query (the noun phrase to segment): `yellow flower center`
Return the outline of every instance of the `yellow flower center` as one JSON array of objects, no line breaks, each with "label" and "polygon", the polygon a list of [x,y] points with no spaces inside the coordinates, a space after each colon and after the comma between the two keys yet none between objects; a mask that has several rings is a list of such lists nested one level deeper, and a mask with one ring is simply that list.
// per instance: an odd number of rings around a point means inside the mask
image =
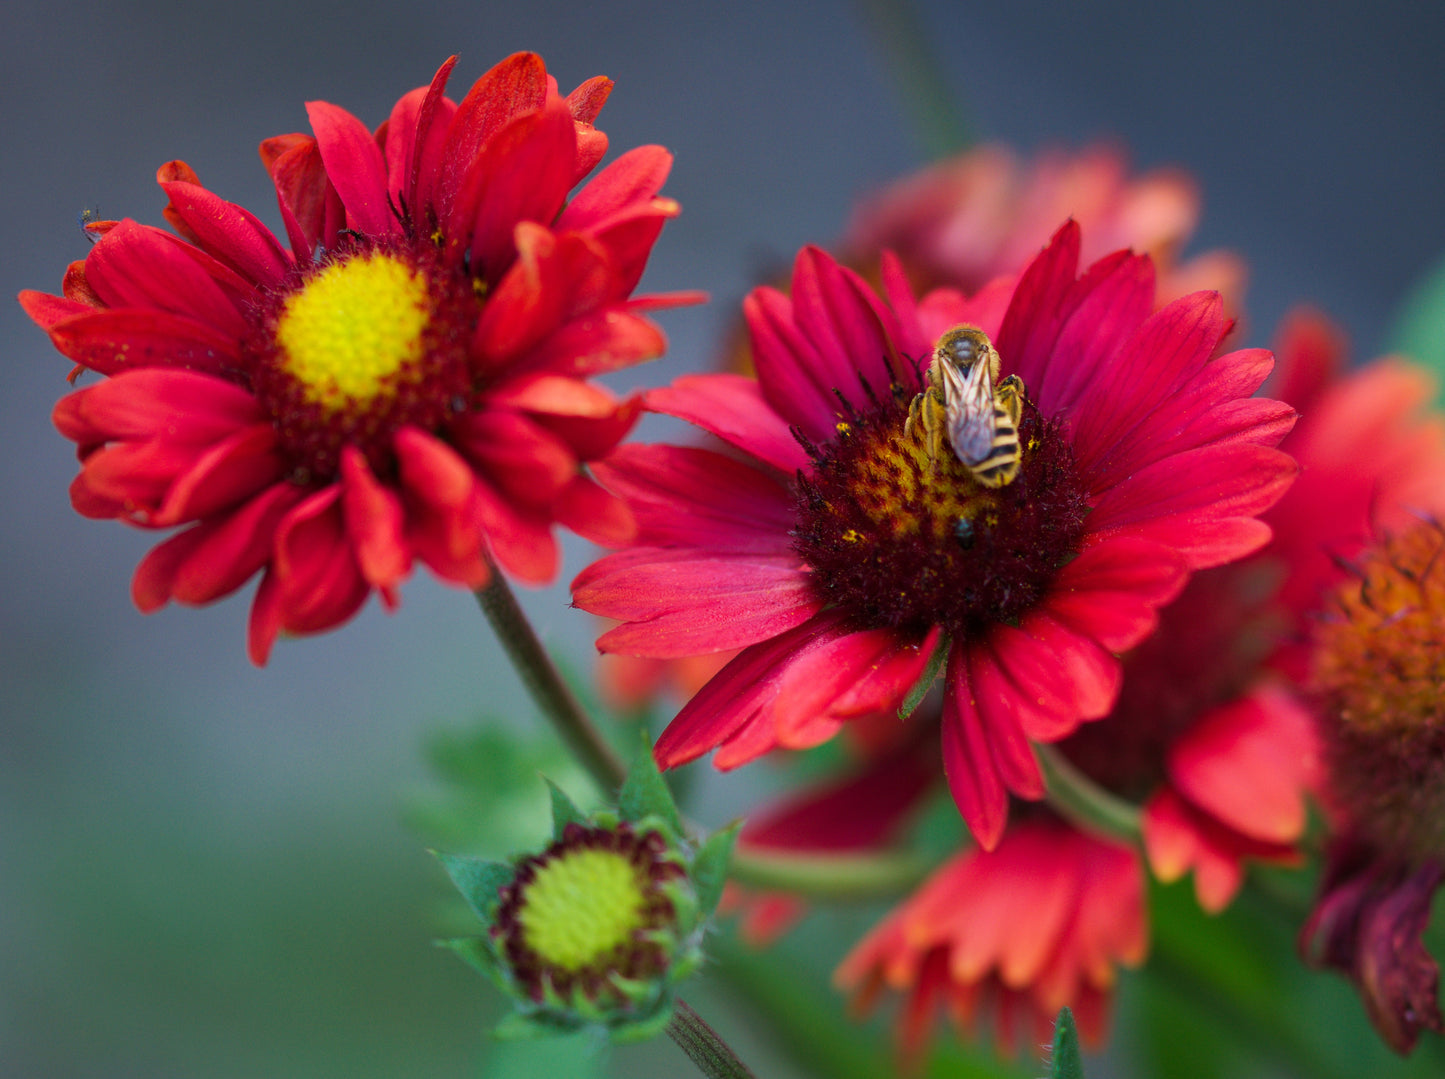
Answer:
[{"label": "yellow flower center", "polygon": [[287,299],[279,315],[276,330],[280,367],[303,387],[304,397],[311,403],[331,412],[368,402],[388,389],[405,369],[422,358],[432,304],[425,276],[403,261],[381,252],[330,264]]},{"label": "yellow flower center", "polygon": [[645,926],[646,901],[637,868],[625,855],[606,849],[581,849],[568,852],[540,866],[533,881],[526,888],[524,904],[518,916],[526,944],[545,962],[566,971],[576,971],[631,943],[633,933]]}]

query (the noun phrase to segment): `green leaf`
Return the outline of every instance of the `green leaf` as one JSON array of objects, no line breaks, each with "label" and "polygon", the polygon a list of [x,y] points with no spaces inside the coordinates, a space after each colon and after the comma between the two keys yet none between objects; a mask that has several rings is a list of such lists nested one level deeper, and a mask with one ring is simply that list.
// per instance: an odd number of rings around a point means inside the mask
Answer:
[{"label": "green leaf", "polygon": [[928,660],[923,673],[910,690],[899,709],[898,715],[902,719],[908,718],[922,702],[939,677],[947,657],[950,643],[946,634],[940,634],[938,642]]},{"label": "green leaf", "polygon": [[434,942],[437,947],[444,948],[452,952],[498,987],[506,991],[508,987],[508,975],[489,946],[485,938],[475,937],[439,939]]},{"label": "green leaf", "polygon": [[586,818],[566,793],[550,779],[546,780],[551,796],[551,805],[553,821],[553,838],[560,841],[565,826],[570,823],[585,824]]},{"label": "green leaf", "polygon": [[634,763],[619,793],[618,808],[623,819],[636,822],[650,815],[660,818],[672,831],[674,840],[684,834],[680,816],[670,791],[658,769],[650,746],[644,742],[643,751]]},{"label": "green leaf", "polygon": [[1445,382],[1445,261],[1433,268],[1414,288],[1401,307],[1388,341],[1388,351],[1403,353],[1430,369]]},{"label": "green leaf", "polygon": [[709,918],[715,910],[720,899],[726,879],[733,849],[743,822],[739,821],[726,828],[716,831],[702,844],[693,861],[690,875],[697,895],[700,917]]},{"label": "green leaf", "polygon": [[674,1014],[675,1003],[669,999],[658,1003],[658,1007],[650,1014],[639,1019],[614,1025],[609,1032],[610,1039],[616,1044],[632,1044],[652,1039],[664,1031]]},{"label": "green leaf", "polygon": [[499,889],[512,881],[516,871],[506,864],[465,856],[437,853],[438,858],[455,885],[485,924],[490,924]]},{"label": "green leaf", "polygon": [[1052,1046],[1050,1079],[1084,1079],[1084,1074],[1078,1034],[1071,1010],[1063,1006],[1057,1018]]}]

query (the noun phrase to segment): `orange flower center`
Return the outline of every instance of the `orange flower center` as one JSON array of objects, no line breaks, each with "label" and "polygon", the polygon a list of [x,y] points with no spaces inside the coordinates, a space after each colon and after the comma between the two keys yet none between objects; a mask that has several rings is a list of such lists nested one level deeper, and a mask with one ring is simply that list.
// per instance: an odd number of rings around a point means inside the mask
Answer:
[{"label": "orange flower center", "polygon": [[1387,538],[1364,556],[1358,578],[1337,594],[1338,617],[1325,621],[1317,631],[1313,678],[1328,707],[1326,729],[1333,792],[1380,841],[1423,853],[1445,854],[1445,656],[1445,528],[1435,522],[1424,522],[1398,537]]}]

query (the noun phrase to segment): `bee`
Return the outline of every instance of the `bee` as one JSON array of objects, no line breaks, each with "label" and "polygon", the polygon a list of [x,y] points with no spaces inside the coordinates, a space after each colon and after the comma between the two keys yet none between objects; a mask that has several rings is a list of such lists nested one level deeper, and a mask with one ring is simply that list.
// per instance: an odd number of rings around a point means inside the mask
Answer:
[{"label": "bee", "polygon": [[80,211],[77,216],[77,224],[82,233],[92,245],[98,242],[106,230],[101,226],[108,226],[114,222],[103,222],[100,217],[100,210],[97,206],[95,209],[85,208]]},{"label": "bee", "polygon": [[945,332],[935,345],[929,370],[929,387],[912,399],[905,427],[905,436],[916,428],[922,432],[929,458],[936,462],[943,452],[942,444],[945,437],[958,459],[969,469],[980,484],[992,488],[1006,486],[1016,478],[1022,461],[1018,429],[1026,387],[1016,374],[999,381],[1000,358],[987,335],[974,326],[962,325]]}]

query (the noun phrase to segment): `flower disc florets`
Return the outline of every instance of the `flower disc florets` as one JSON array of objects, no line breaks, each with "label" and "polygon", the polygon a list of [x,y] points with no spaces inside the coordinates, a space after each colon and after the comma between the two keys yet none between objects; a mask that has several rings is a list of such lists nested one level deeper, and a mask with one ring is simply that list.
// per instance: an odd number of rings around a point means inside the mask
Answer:
[{"label": "flower disc florets", "polygon": [[561,839],[519,865],[514,881],[502,889],[493,935],[519,981],[539,1004],[552,994],[565,999],[578,991],[592,1003],[621,1004],[628,1002],[626,983],[652,981],[669,966],[675,940],[669,931],[677,917],[673,895],[667,884],[685,876],[685,868],[660,831],[635,829],[624,821],[611,829],[568,824]]},{"label": "flower disc florets", "polygon": [[811,579],[826,600],[857,613],[864,626],[921,631],[939,624],[955,637],[971,637],[995,622],[1011,622],[1041,599],[1059,568],[1077,554],[1087,506],[1059,421],[1042,417],[1032,403],[1025,403],[1019,433],[1024,455],[1020,474],[1006,487],[985,487],[952,451],[930,460],[921,431],[905,432],[906,392],[900,388],[889,401],[837,423],[838,439],[812,451],[813,471],[800,475],[794,548],[813,571]]},{"label": "flower disc florets", "polygon": [[1327,709],[1326,750],[1331,794],[1365,833],[1386,849],[1422,857],[1445,855],[1445,698],[1440,691],[1445,680],[1445,528],[1431,520],[1400,535],[1386,538],[1362,560],[1357,579],[1338,594],[1337,617],[1322,624],[1317,635],[1314,677]]},{"label": "flower disc florets", "polygon": [[357,445],[374,471],[388,478],[396,473],[392,436],[406,424],[433,431],[470,404],[473,380],[467,361],[467,342],[480,310],[466,276],[446,269],[434,250],[426,245],[373,243],[354,239],[319,262],[294,272],[285,285],[267,295],[245,352],[253,365],[252,382],[296,468],[295,483],[319,482],[335,477],[343,447]]}]

